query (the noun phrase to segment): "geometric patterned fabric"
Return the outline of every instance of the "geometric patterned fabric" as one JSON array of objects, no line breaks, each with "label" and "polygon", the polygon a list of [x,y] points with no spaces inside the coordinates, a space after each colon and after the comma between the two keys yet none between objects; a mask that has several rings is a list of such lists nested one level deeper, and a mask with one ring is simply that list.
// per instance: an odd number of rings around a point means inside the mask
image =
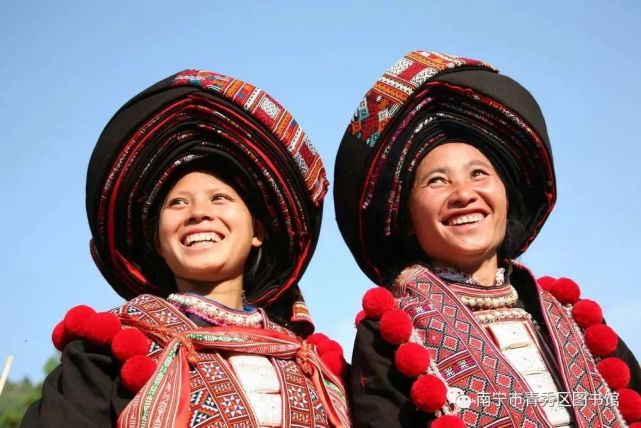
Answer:
[{"label": "geometric patterned fabric", "polygon": [[[471,312],[439,277],[423,266],[417,265],[406,268],[398,277],[392,287],[399,308],[410,315],[414,326],[413,341],[420,343],[428,349],[436,370],[449,386],[459,388],[472,400],[468,408],[458,408],[455,404],[452,412],[461,417],[467,426],[553,427],[536,397],[526,382],[488,336],[485,329]],[[622,427],[626,426],[615,404],[602,400],[611,392],[596,369],[592,355],[588,352],[581,334],[565,308],[549,293],[539,288],[540,299],[545,320],[552,337],[553,347],[556,353],[565,391],[584,394],[587,398],[586,402],[570,408],[579,427]],[[491,396],[491,401],[484,400],[482,396]]]}]

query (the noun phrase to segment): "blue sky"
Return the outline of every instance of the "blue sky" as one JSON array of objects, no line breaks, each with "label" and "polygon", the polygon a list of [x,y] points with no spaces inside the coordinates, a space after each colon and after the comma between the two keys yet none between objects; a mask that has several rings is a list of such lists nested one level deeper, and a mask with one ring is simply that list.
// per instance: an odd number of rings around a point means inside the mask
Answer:
[{"label": "blue sky", "polygon": [[[641,3],[633,1],[539,1],[535,2],[473,1],[380,1],[268,2],[164,1],[58,2],[5,0],[0,3],[0,201],[0,283],[4,300],[0,316],[0,365],[12,353],[16,359],[9,379],[40,378],[43,363],[54,352],[49,332],[70,307],[83,302],[103,311],[121,303],[94,266],[88,251],[89,232],[84,207],[85,175],[89,157],[99,133],[116,110],[133,95],[162,78],[185,68],[200,68],[238,77],[265,89],[294,114],[322,154],[331,179],[336,150],[350,118],[362,96],[384,70],[406,52],[416,49],[434,50],[485,60],[526,86],[538,100],[547,119],[555,159],[559,193],[558,204],[540,235],[522,259],[538,275],[568,276],[580,283],[584,296],[602,303],[607,320],[637,355],[641,357],[641,298],[639,270],[641,228],[636,217],[641,211],[639,120],[641,53]],[[357,267],[337,231],[331,197],[325,203],[323,230],[317,251],[301,285],[319,329],[337,337],[350,354],[354,331],[351,320],[359,309],[362,293],[372,285]]]}]

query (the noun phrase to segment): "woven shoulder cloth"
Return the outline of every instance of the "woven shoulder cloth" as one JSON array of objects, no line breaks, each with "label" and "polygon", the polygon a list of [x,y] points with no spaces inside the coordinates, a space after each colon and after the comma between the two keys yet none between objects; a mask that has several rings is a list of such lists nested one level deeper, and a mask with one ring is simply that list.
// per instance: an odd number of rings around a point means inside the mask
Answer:
[{"label": "woven shoulder cloth", "polygon": [[283,328],[272,329],[269,322],[266,328],[227,326],[198,328],[175,307],[163,299],[149,295],[143,295],[131,301],[118,310],[117,314],[124,325],[137,328],[151,336],[158,346],[150,354],[157,362],[157,370],[121,414],[118,421],[118,427],[184,427],[193,425],[194,421],[216,422],[224,426],[260,426],[242,389],[221,354],[250,354],[264,356],[271,360],[281,377],[284,411],[283,426],[347,427],[351,425],[342,382],[326,367],[311,346]]}]

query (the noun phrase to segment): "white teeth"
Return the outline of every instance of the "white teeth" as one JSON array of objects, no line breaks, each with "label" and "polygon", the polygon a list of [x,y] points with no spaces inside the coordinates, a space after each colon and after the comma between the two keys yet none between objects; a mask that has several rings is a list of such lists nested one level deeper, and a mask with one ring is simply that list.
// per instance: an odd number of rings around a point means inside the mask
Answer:
[{"label": "white teeth", "polygon": [[474,213],[476,214],[465,215],[453,218],[454,219],[449,220],[449,225],[458,225],[471,223],[475,223],[480,221],[484,219],[484,215],[479,213]]},{"label": "white teeth", "polygon": [[215,243],[221,241],[222,237],[216,233],[212,232],[205,232],[203,233],[195,233],[187,236],[183,239],[183,243],[188,246],[193,246],[206,244],[208,242],[213,242]]}]

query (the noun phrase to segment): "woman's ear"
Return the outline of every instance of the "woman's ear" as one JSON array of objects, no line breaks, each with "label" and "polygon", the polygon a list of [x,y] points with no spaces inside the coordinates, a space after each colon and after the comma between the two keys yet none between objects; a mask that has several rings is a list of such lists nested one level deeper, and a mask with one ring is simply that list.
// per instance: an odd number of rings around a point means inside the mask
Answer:
[{"label": "woman's ear", "polygon": [[260,221],[254,219],[253,224],[253,231],[252,246],[255,247],[260,247],[262,244],[264,240],[265,232],[264,227]]}]

